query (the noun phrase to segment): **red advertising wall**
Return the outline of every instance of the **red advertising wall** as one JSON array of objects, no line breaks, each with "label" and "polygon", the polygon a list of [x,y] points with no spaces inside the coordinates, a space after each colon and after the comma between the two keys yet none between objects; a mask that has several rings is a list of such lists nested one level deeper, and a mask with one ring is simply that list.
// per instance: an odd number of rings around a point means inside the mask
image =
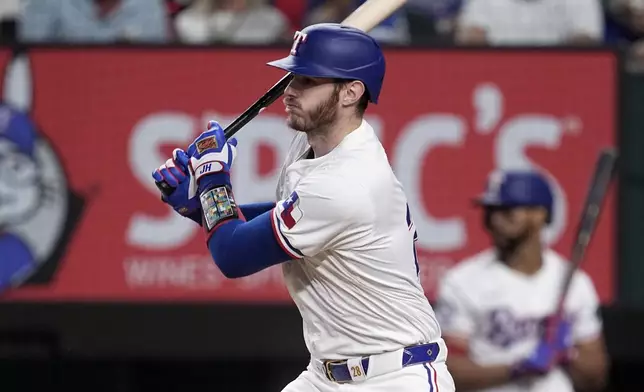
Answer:
[{"label": "red advertising wall", "polygon": [[[186,147],[211,118],[227,124],[281,77],[282,73],[263,64],[286,54],[286,50],[126,49],[34,49],[19,57],[0,51],[4,99],[29,114],[37,126],[38,147],[34,157],[41,176],[32,186],[42,190],[41,202],[28,208],[20,223],[0,222],[0,235],[12,233],[31,249],[35,267],[18,288],[4,293],[0,300],[110,300],[290,302],[282,283],[279,266],[240,280],[225,280],[209,258],[200,229],[162,204],[149,173],[166,159],[174,146]],[[418,247],[424,285],[431,299],[440,274],[463,258],[485,249],[489,243],[481,225],[481,217],[469,200],[481,191],[487,174],[495,168],[538,167],[546,171],[554,182],[557,198],[555,221],[543,238],[558,251],[568,256],[596,154],[601,147],[615,143],[616,61],[610,52],[432,51],[403,50],[387,52],[387,74],[379,105],[368,108],[368,119],[380,135],[394,169],[406,189],[419,235]],[[276,175],[293,133],[284,126],[282,103],[278,101],[239,133],[240,150],[232,178],[240,203],[274,199]],[[583,268],[590,274],[604,303],[613,299],[614,253],[614,212],[606,208]],[[0,259],[8,260],[12,250],[0,250]]]}]

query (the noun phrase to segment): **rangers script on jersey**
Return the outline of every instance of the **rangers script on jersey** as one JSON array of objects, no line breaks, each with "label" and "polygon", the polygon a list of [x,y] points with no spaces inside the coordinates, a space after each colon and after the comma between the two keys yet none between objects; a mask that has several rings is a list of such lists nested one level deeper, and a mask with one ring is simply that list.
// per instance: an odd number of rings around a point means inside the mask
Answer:
[{"label": "rangers script on jersey", "polygon": [[[497,260],[493,250],[487,250],[460,263],[446,274],[441,282],[438,295],[437,315],[445,336],[452,336],[467,339],[469,343],[469,356],[472,361],[482,366],[514,364],[529,355],[537,347],[542,321],[548,316],[553,314],[567,265],[567,261],[554,251],[546,249],[543,254],[543,265],[536,274],[529,276],[514,270]],[[572,319],[572,338],[575,343],[597,338],[601,331],[601,321],[598,315],[599,300],[592,281],[583,271],[576,271],[564,307],[566,316]],[[487,392],[574,392],[572,382],[561,368],[556,368],[546,375],[524,383],[517,382],[483,390]]]},{"label": "rangers script on jersey", "polygon": [[284,264],[283,270],[287,287],[302,316],[305,342],[314,359],[337,359],[396,350],[408,345],[440,340],[440,329],[418,278],[418,266],[414,244],[415,232],[402,187],[392,172],[385,151],[370,125],[364,119],[361,126],[347,136],[334,150],[319,158],[307,159],[309,146],[305,134],[298,134],[294,139],[279,179],[277,190],[277,205],[273,214],[274,229],[282,248],[298,259]]}]

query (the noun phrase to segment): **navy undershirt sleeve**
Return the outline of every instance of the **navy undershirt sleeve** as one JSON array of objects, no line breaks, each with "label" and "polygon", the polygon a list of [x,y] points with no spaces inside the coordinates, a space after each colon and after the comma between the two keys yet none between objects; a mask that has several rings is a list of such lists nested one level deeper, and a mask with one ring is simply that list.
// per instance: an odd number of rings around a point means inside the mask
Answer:
[{"label": "navy undershirt sleeve", "polygon": [[239,206],[245,218],[249,221],[266,212],[270,210],[275,207],[276,203],[274,202],[262,202],[260,203],[254,203],[244,204]]},{"label": "navy undershirt sleeve", "polygon": [[223,224],[215,230],[208,240],[208,247],[215,263],[226,278],[238,278],[250,275],[269,267],[286,261],[293,260],[279,244],[274,232],[271,215],[272,209],[252,219],[245,222],[241,220],[235,220]]}]

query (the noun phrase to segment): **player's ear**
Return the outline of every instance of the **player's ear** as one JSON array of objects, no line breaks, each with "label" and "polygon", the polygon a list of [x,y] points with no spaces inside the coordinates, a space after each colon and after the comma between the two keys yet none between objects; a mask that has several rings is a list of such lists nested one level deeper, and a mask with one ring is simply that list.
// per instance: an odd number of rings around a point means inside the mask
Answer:
[{"label": "player's ear", "polygon": [[492,228],[491,224],[492,210],[489,208],[483,207],[481,212],[482,214],[483,225],[486,230],[491,230]]},{"label": "player's ear", "polygon": [[540,208],[540,222],[542,226],[546,226],[548,223],[548,217],[549,219],[548,211],[544,207]]},{"label": "player's ear", "polygon": [[546,209],[542,207],[538,207],[533,209],[531,215],[532,221],[536,224],[541,227],[546,225],[547,221],[547,218],[548,214]]},{"label": "player's ear", "polygon": [[360,81],[354,80],[346,83],[345,88],[345,92],[342,96],[342,102],[343,106],[352,106],[357,104],[360,100],[363,95],[366,94],[366,89],[364,84]]}]

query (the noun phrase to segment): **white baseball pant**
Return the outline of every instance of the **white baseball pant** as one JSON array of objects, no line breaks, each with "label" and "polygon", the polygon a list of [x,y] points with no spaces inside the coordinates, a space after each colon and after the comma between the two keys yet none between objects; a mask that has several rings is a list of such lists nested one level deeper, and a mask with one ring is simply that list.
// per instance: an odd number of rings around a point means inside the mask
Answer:
[{"label": "white baseball pant", "polygon": [[[441,346],[444,351],[444,355],[440,355],[434,362],[421,363],[401,368],[371,377],[368,373],[363,379],[344,383],[337,383],[328,379],[325,374],[324,366],[319,361],[312,359],[306,370],[284,388],[281,392],[419,392],[455,392],[455,384],[446,364],[446,349],[442,341]],[[373,358],[369,370],[376,368]]]}]

